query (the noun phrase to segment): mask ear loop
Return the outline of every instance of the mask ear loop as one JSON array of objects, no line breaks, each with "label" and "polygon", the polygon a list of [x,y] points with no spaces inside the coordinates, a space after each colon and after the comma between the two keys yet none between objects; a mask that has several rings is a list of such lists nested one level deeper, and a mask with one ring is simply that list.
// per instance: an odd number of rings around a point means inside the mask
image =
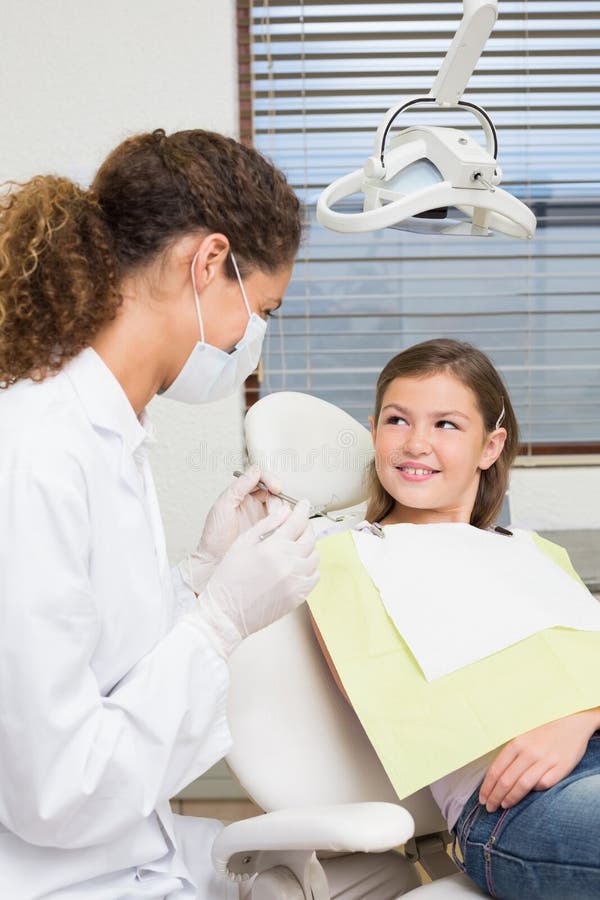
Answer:
[{"label": "mask ear loop", "polygon": [[499,428],[503,421],[505,416],[505,406],[504,401],[503,399],[502,405],[502,409],[500,414],[496,422],[495,427],[495,431]]},{"label": "mask ear loop", "polygon": [[195,265],[199,254],[197,253],[192,260],[191,269],[191,276],[194,296],[199,323],[201,342],[205,344],[205,338],[203,324],[200,307],[199,297],[196,285],[195,276]]},{"label": "mask ear loop", "polygon": [[230,250],[230,256],[237,278],[241,291],[246,308],[249,318],[251,318],[252,314],[243,283],[241,277],[236,259],[232,250]]}]

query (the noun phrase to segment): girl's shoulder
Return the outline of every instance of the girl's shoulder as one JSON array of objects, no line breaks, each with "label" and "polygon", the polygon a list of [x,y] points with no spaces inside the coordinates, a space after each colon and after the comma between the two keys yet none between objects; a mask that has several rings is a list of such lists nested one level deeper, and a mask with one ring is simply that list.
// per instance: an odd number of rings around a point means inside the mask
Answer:
[{"label": "girl's shoulder", "polygon": [[533,552],[541,552],[570,576],[580,583],[585,586],[582,580],[573,565],[566,548],[544,537],[533,530],[519,528],[512,526],[507,527],[499,526],[492,527],[490,530],[503,534],[514,539],[522,545],[529,543]]},{"label": "girl's shoulder", "polygon": [[582,584],[584,583],[577,572],[572,563],[567,549],[560,545],[544,537],[533,531],[529,531],[514,529],[515,533],[519,533],[525,536],[540,550],[569,575]]}]

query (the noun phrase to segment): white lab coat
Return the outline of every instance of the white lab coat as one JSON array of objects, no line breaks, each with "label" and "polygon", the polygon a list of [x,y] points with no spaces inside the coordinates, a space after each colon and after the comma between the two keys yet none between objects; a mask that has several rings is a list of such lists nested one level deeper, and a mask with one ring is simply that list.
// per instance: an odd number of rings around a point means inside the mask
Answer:
[{"label": "white lab coat", "polygon": [[163,531],[146,454],[150,439],[115,378],[92,349],[85,350],[57,375],[37,384],[25,380],[0,393],[0,897],[21,900],[40,898],[119,900],[138,898],[222,898],[235,896],[212,872],[209,854],[218,823],[172,816],[168,799],[221,758],[231,745],[226,718],[227,667],[198,627],[184,615],[194,597],[176,572],[168,570]]}]

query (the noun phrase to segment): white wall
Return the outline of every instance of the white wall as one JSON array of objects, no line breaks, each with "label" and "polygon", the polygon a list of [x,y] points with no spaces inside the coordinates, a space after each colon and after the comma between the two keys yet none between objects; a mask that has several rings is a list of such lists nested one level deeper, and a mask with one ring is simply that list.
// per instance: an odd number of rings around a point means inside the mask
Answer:
[{"label": "white wall", "polygon": [[511,521],[516,526],[535,530],[600,529],[600,465],[592,466],[557,466],[533,468],[515,468],[511,474],[510,497]]},{"label": "white wall", "polygon": [[[199,126],[236,136],[238,124],[235,0],[45,0],[4,0],[0,13],[0,76],[2,111],[2,138],[0,144],[0,181],[26,179],[37,173],[54,172],[87,183],[108,152],[129,134],[161,127],[168,131]],[[157,398],[150,411],[157,425],[159,441],[153,461],[171,558],[175,559],[195,541],[207,507],[230,478],[231,460],[241,454],[241,403],[239,397],[200,410]]]},{"label": "white wall", "polygon": [[32,0],[3,0],[0,11],[0,76],[3,124],[0,157],[0,176],[21,178],[43,171],[89,175],[114,145],[131,133],[161,127],[170,130],[193,127],[212,128],[234,136],[237,130],[237,75],[233,0]]}]

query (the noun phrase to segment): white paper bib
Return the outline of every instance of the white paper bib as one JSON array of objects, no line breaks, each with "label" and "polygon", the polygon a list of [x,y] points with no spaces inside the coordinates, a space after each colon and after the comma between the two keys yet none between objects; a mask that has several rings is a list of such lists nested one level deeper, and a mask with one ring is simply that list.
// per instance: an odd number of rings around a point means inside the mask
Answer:
[{"label": "white paper bib", "polygon": [[600,631],[600,605],[583,585],[578,583],[539,549],[530,533],[516,530],[511,537],[460,523],[446,523],[433,525],[402,524],[386,526],[384,540],[366,531],[353,531],[352,535],[361,561],[379,592],[388,614],[413,654],[428,682],[493,654],[547,628],[558,626],[589,631]]}]

